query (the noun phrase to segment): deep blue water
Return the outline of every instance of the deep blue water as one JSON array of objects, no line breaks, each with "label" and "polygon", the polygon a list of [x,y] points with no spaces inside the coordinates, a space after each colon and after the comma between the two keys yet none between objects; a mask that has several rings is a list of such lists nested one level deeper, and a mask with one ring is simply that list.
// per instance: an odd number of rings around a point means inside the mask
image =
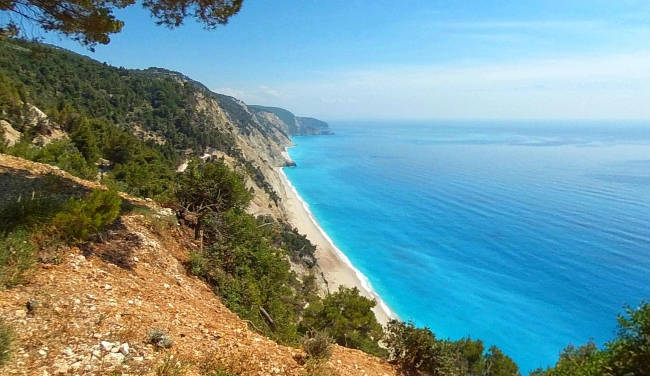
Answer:
[{"label": "deep blue water", "polygon": [[288,151],[298,166],[284,170],[323,228],[357,268],[367,276],[377,292],[401,318],[432,329],[438,337],[457,339],[469,335],[500,347],[516,361],[524,372],[556,362],[558,353],[570,343],[582,344],[591,339],[601,344],[615,335],[616,317],[626,303],[633,306],[650,297],[650,124],[605,122],[446,122],[412,123],[333,123],[334,136],[295,137],[296,146]]}]

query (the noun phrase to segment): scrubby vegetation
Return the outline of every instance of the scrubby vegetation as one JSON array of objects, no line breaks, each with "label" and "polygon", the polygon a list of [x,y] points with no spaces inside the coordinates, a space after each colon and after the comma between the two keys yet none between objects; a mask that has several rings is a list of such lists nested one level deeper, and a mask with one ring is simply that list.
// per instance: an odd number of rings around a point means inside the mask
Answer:
[{"label": "scrubby vegetation", "polygon": [[34,192],[26,197],[19,195],[10,201],[2,203],[0,210],[0,286],[10,287],[24,282],[27,274],[40,254],[44,262],[50,259],[42,256],[50,252],[57,252],[59,244],[69,244],[86,240],[98,234],[117,218],[120,210],[121,200],[115,192],[96,190],[81,199],[71,198],[66,202],[62,196],[50,193]]},{"label": "scrubby vegetation", "polygon": [[255,217],[242,210],[247,206],[250,195],[241,182],[241,176],[232,172],[221,162],[203,162],[196,160],[180,175],[177,199],[180,205],[197,216],[194,228],[201,228],[201,239],[205,239],[203,249],[190,254],[189,268],[191,272],[205,279],[222,298],[225,304],[260,331],[283,343],[295,345],[300,343],[302,335],[315,329],[324,331],[343,345],[381,354],[377,342],[381,337],[381,329],[371,310],[375,303],[359,295],[359,291],[355,289],[344,289],[321,300],[317,295],[313,277],[301,279],[291,270],[289,259],[301,262],[308,268],[314,266],[313,252],[315,248],[307,239],[285,224],[281,224],[268,217]]},{"label": "scrubby vegetation", "polygon": [[122,200],[115,191],[110,191],[94,190],[85,199],[77,199],[73,198],[68,201],[64,210],[56,215],[53,220],[53,225],[59,232],[64,237],[68,240],[77,242],[86,240],[93,236],[98,235],[105,227],[113,222],[118,217]]},{"label": "scrubby vegetation", "polygon": [[391,360],[401,367],[404,371],[410,374],[451,375],[519,376],[518,368],[514,362],[497,348],[493,346],[486,353],[482,341],[468,338],[456,341],[438,339],[428,328],[417,328],[413,324],[394,320],[387,325],[385,343],[389,350]]},{"label": "scrubby vegetation", "polygon": [[174,357],[172,354],[166,356],[163,360],[161,364],[156,367],[156,376],[181,376],[184,372],[184,368],[182,363],[176,359]]},{"label": "scrubby vegetation", "polygon": [[57,140],[50,143],[43,147],[38,147],[33,145],[29,137],[25,137],[20,142],[13,146],[5,149],[6,153],[34,161],[54,165],[72,174],[81,178],[94,180],[98,174],[98,169],[94,164],[86,159],[73,143],[68,140]]},{"label": "scrubby vegetation", "polygon": [[[243,177],[232,170],[223,163],[204,163],[198,159],[194,159],[188,163],[187,169],[177,179],[176,197],[182,213],[188,212],[194,215],[195,238],[203,240],[202,228],[205,221],[218,222],[222,221],[221,214],[229,210],[244,210],[251,197],[243,181]],[[213,223],[214,228],[219,224]]]},{"label": "scrubby vegetation", "polygon": [[302,348],[305,352],[307,354],[308,360],[312,360],[318,362],[329,359],[332,353],[332,349],[333,339],[323,332],[321,331],[309,331],[305,337],[302,344]]},{"label": "scrubby vegetation", "polygon": [[592,341],[580,347],[569,346],[562,352],[556,365],[545,370],[538,370],[532,373],[531,376],[567,376],[571,375],[592,376],[641,376],[650,375],[650,302],[644,302],[637,308],[627,308],[624,314],[618,317],[618,335],[600,350]]},{"label": "scrubby vegetation", "polygon": [[383,336],[382,328],[378,323],[372,309],[376,304],[375,300],[370,300],[360,295],[357,288],[340,287],[338,291],[325,297],[324,299],[315,301],[305,310],[301,324],[303,330],[313,330],[320,331],[330,336],[340,345],[361,350],[379,356],[385,356],[385,350],[378,346],[378,342]]},{"label": "scrubby vegetation", "polygon": [[11,348],[13,340],[13,332],[0,318],[0,368],[9,360],[11,353]]},{"label": "scrubby vegetation", "polygon": [[9,287],[14,286],[23,282],[25,275],[29,270],[35,261],[35,249],[29,238],[29,232],[24,229],[19,229],[0,237],[0,286],[5,286]]},{"label": "scrubby vegetation", "polygon": [[170,348],[173,344],[173,342],[167,333],[164,330],[156,328],[148,332],[147,337],[147,342],[153,345],[158,349],[163,349]]},{"label": "scrubby vegetation", "polygon": [[[241,209],[247,205],[249,197],[246,191],[241,192],[241,181],[233,175],[223,174],[227,179],[221,180],[221,188],[211,192],[221,196],[221,202],[205,213],[200,220],[206,240],[204,250],[191,255],[190,270],[210,283],[228,307],[250,322],[261,331],[275,339],[284,343],[297,344],[299,339],[297,326],[302,308],[309,300],[316,297],[313,293],[301,294],[305,289],[304,285],[291,270],[288,259],[290,255],[281,243],[276,243],[278,225],[267,218],[256,218]],[[179,201],[185,203],[185,207],[194,207],[187,201],[191,198],[198,200],[196,204],[208,202],[203,194],[192,195],[178,190]],[[219,171],[226,167],[217,162],[210,162],[197,168],[204,171]],[[195,168],[187,170],[183,175],[193,175]]]}]

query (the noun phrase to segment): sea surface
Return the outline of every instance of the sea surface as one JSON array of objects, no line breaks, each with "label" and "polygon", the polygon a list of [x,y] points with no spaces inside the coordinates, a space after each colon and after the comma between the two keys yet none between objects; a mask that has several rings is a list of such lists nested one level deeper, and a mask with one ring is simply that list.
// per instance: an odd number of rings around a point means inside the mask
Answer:
[{"label": "sea surface", "polygon": [[469,336],[500,347],[516,361],[523,372],[555,363],[560,351],[569,344],[583,344],[593,338],[599,345],[615,336],[617,314],[622,312],[625,304],[633,306],[650,297],[650,124],[627,122],[437,121],[429,122],[337,122],[330,124],[336,135],[295,137],[289,153],[298,166],[284,170],[324,230],[364,275],[398,317],[432,329],[438,337],[456,339]]}]

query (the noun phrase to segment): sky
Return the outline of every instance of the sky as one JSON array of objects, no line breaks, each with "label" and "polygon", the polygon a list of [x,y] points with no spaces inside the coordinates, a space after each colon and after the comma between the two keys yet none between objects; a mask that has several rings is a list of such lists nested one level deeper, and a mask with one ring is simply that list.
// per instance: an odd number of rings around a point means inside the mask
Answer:
[{"label": "sky", "polygon": [[317,117],[328,120],[359,119],[650,119],[650,3],[646,0],[404,0],[245,0],[242,9],[227,25],[209,31],[189,18],[181,28],[171,29],[155,25],[147,11],[136,5],[116,13],[125,23],[123,31],[113,36],[110,45],[99,45],[94,53],[71,41],[54,34],[43,34],[45,40],[110,64],[130,68],[162,67],[181,72],[203,83],[214,91],[234,96],[248,103],[283,107],[299,115]]}]

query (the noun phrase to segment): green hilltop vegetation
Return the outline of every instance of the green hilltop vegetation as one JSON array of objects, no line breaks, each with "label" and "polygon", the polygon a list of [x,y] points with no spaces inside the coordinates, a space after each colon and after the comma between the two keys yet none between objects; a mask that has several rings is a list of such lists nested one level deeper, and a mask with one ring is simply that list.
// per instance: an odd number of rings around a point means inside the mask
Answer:
[{"label": "green hilltop vegetation", "polygon": [[[0,144],[0,152],[54,165],[84,179],[99,180],[112,190],[66,193],[66,186],[52,177],[33,187],[31,198],[13,192],[2,192],[11,198],[0,203],[0,288],[8,288],[29,282],[29,274],[35,262],[55,262],[63,246],[101,240],[103,231],[125,211],[136,210],[123,203],[115,191],[151,198],[175,210],[182,225],[191,228],[202,246],[191,252],[187,271],[205,280],[231,310],[250,323],[253,328],[281,343],[296,346],[301,343],[311,357],[326,356],[331,341],[394,361],[406,374],[452,376],[458,375],[505,376],[520,375],[516,364],[495,345],[486,349],[482,341],[468,338],[459,340],[439,339],[430,330],[394,320],[382,329],[371,310],[376,303],[360,295],[359,290],[344,288],[320,298],[313,273],[315,246],[289,225],[266,216],[254,216],[245,212],[253,195],[244,182],[246,175],[273,194],[258,167],[245,158],[230,130],[237,128],[244,134],[261,124],[253,117],[256,112],[269,112],[286,122],[292,134],[301,134],[301,125],[322,131],[327,128],[314,119],[296,117],[287,111],[251,105],[251,113],[237,99],[213,93],[178,73],[158,68],[135,70],[112,67],[61,49],[22,40],[0,39],[0,117],[23,135],[14,146]],[[650,307],[646,304],[620,319],[619,336],[601,350],[592,344],[564,350],[556,367],[534,372],[536,376],[575,375],[650,375]],[[30,104],[39,108],[69,136],[43,145],[34,142],[48,127],[47,121],[30,122]],[[229,123],[216,126],[200,109],[196,101],[196,93],[214,98],[229,115]],[[10,355],[11,329],[0,321],[0,366]],[[239,163],[234,168],[221,161],[196,158],[207,148],[218,149]],[[291,262],[313,272],[299,275],[292,271]],[[177,172],[177,166],[189,156],[189,164],[183,172]],[[139,129],[156,134],[159,139],[143,137]]]}]

